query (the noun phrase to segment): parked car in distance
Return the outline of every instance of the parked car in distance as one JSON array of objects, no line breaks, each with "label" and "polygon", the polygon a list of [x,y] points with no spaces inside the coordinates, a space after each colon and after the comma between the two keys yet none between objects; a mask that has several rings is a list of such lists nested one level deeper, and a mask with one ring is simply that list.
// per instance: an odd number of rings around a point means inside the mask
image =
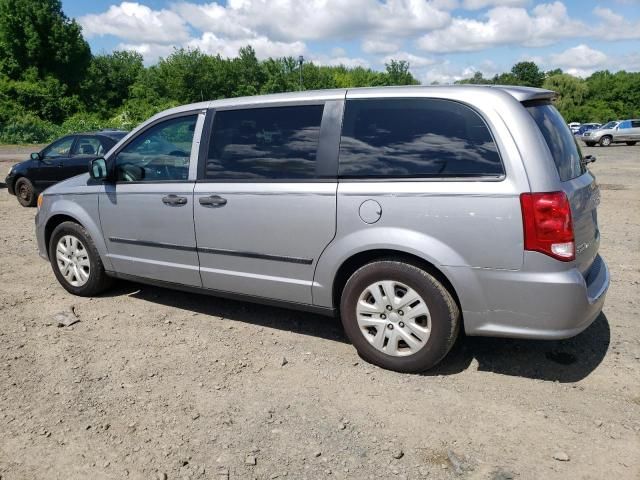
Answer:
[{"label": "parked car in distance", "polygon": [[578,129],[575,133],[575,135],[579,136],[583,134],[588,131],[596,129],[601,127],[601,124],[597,123],[583,123]]},{"label": "parked car in distance", "polygon": [[299,92],[203,102],[164,111],[142,124],[104,157],[93,161],[90,172],[50,187],[37,199],[36,232],[40,256],[49,260],[56,278],[68,292],[86,297],[101,293],[117,278],[340,316],[348,337],[363,358],[382,367],[403,372],[418,372],[434,366],[447,354],[463,326],[467,335],[552,339],[571,337],[588,327],[601,311],[609,283],[608,267],[598,253],[600,237],[596,212],[600,192],[567,125],[551,102],[555,92],[524,87],[444,86],[440,87],[393,87]]},{"label": "parked car in distance", "polygon": [[588,146],[595,146],[597,143],[601,146],[608,146],[614,143],[625,143],[631,147],[640,141],[640,119],[629,119],[625,120],[612,121],[596,129],[584,132],[580,137],[583,142]]},{"label": "parked car in distance", "polygon": [[64,136],[50,144],[39,152],[32,153],[29,159],[15,165],[10,169],[5,181],[9,193],[16,196],[20,204],[27,207],[35,206],[38,193],[56,183],[82,173],[88,172],[89,164],[92,160],[103,156],[120,140],[125,136],[127,132],[116,130],[105,130],[97,132],[80,133]]},{"label": "parked car in distance", "polygon": [[568,125],[572,133],[574,134],[577,132],[581,125],[581,123],[577,122],[570,122],[572,123],[568,123]]}]

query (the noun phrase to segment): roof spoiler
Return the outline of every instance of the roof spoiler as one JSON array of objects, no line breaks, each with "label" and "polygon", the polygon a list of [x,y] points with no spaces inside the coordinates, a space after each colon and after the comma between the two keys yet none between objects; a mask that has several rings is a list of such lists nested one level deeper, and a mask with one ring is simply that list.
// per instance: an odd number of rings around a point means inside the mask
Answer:
[{"label": "roof spoiler", "polygon": [[499,89],[504,91],[512,96],[520,102],[534,101],[539,100],[553,100],[557,95],[557,93],[553,91],[545,89],[531,87],[513,86],[508,86],[496,85],[490,87]]}]

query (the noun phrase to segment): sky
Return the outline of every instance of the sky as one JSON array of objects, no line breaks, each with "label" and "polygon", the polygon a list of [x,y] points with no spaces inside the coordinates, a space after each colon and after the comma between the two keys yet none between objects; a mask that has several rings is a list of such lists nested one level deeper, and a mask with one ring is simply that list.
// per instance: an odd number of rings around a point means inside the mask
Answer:
[{"label": "sky", "polygon": [[381,70],[390,59],[407,60],[414,75],[423,83],[451,83],[480,71],[487,77],[509,70],[515,62],[533,60],[544,70],[560,68],[569,73],[584,77],[602,69],[640,71],[640,0],[370,0],[144,0],[121,2],[110,0],[63,0],[63,11],[79,22],[94,54],[126,49],[141,52],[148,66],[171,54],[174,48],[198,48],[206,53],[235,57],[240,47],[251,44],[260,58],[303,55],[305,59],[318,64],[355,66],[359,65]]}]

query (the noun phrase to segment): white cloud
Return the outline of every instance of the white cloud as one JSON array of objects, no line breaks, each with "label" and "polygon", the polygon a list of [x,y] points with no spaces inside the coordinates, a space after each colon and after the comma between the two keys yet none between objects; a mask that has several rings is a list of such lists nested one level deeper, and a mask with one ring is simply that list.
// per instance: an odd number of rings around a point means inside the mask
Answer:
[{"label": "white cloud", "polygon": [[551,55],[551,62],[555,65],[563,69],[578,68],[584,69],[594,67],[601,67],[605,65],[607,61],[607,55],[601,51],[593,49],[584,44],[582,44],[577,46],[556,54]]},{"label": "white cloud", "polygon": [[165,58],[174,52],[176,47],[167,44],[147,43],[140,43],[136,44],[128,43],[121,43],[115,48],[119,50],[136,51],[144,57],[145,64],[150,65],[156,63],[161,58]]},{"label": "white cloud", "polygon": [[311,55],[310,59],[313,63],[317,65],[330,66],[340,66],[340,65],[351,68],[356,67],[370,68],[370,63],[366,59],[358,57],[339,56],[317,55]]},{"label": "white cloud", "polygon": [[142,43],[146,42],[161,43],[181,42],[190,38],[185,21],[175,12],[168,10],[153,10],[147,6],[132,2],[123,2],[119,5],[113,5],[105,12],[101,14],[91,14],[80,17],[79,21],[83,28],[83,32],[88,38],[106,35],[113,35],[119,38]]},{"label": "white cloud", "polygon": [[464,18],[455,18],[448,27],[428,33],[418,40],[418,47],[426,51],[435,52],[450,52],[475,51],[499,45],[512,44],[518,44],[528,46],[541,46],[548,45],[561,38],[579,36],[585,32],[586,28],[582,22],[570,18],[564,5],[560,2],[541,4],[533,8],[531,15],[525,8],[503,7],[497,7],[490,10],[484,15],[486,21]]},{"label": "white cloud", "polygon": [[221,38],[210,32],[206,32],[199,38],[190,40],[185,46],[189,48],[198,49],[209,54],[219,54],[224,57],[236,57],[240,48],[250,45],[254,48],[257,57],[261,59],[272,57],[297,56],[306,52],[306,45],[302,42],[289,42],[291,43],[273,41],[264,36],[260,36],[249,38],[243,38],[229,39]]},{"label": "white cloud", "polygon": [[229,0],[226,7],[214,2],[200,5],[189,2],[177,3],[173,8],[189,23],[200,30],[214,32],[228,36],[246,36],[250,31],[280,41],[354,38],[369,34],[389,34],[405,36],[418,32],[431,30],[445,26],[450,20],[449,14],[426,1],[414,0],[387,0],[383,2],[376,0],[309,0],[305,1],[291,0]]},{"label": "white cloud", "polygon": [[594,30],[595,36],[606,40],[640,39],[640,20],[632,21],[627,20],[621,15],[614,13],[611,9],[607,8],[596,7],[593,12],[597,16],[602,20],[602,23],[596,26]]},{"label": "white cloud", "polygon": [[362,44],[362,49],[365,53],[374,54],[383,54],[395,52],[399,49],[399,44],[389,41],[379,40],[375,40],[365,40]]},{"label": "white cloud", "polygon": [[525,6],[530,3],[530,0],[462,0],[462,8],[468,10],[477,10],[489,7],[502,6],[510,6],[514,7],[521,6]]},{"label": "white cloud", "polygon": [[426,67],[432,65],[437,62],[432,58],[424,57],[415,55],[407,52],[398,52],[384,57],[383,62],[385,63],[389,63],[393,60],[403,60],[408,62],[411,70]]}]

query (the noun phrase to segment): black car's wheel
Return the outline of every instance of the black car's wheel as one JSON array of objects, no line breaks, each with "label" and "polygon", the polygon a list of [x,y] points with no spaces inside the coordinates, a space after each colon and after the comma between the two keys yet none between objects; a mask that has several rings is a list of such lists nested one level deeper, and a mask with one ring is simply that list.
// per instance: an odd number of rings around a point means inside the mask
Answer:
[{"label": "black car's wheel", "polygon": [[25,207],[32,207],[36,205],[37,195],[34,187],[30,180],[24,177],[21,177],[16,181],[14,189],[17,198],[20,204]]},{"label": "black car's wheel", "polygon": [[612,142],[612,137],[607,135],[608,136],[603,136],[599,141],[599,145],[605,147],[610,146]]},{"label": "black car's wheel", "polygon": [[340,308],[342,322],[347,335],[361,356],[366,360],[383,368],[401,372],[414,373],[426,370],[437,364],[451,349],[459,332],[460,316],[459,309],[450,292],[433,276],[420,268],[400,261],[384,260],[367,264],[355,272],[348,280],[342,293]]},{"label": "black car's wheel", "polygon": [[636,145],[637,142],[635,141],[628,141],[625,143],[629,146],[633,146]]},{"label": "black car's wheel", "polygon": [[107,289],[112,283],[111,277],[107,276],[97,250],[88,232],[79,224],[72,222],[63,222],[54,229],[49,244],[49,258],[55,275],[61,285],[72,294],[80,296],[91,296],[96,295]]}]

